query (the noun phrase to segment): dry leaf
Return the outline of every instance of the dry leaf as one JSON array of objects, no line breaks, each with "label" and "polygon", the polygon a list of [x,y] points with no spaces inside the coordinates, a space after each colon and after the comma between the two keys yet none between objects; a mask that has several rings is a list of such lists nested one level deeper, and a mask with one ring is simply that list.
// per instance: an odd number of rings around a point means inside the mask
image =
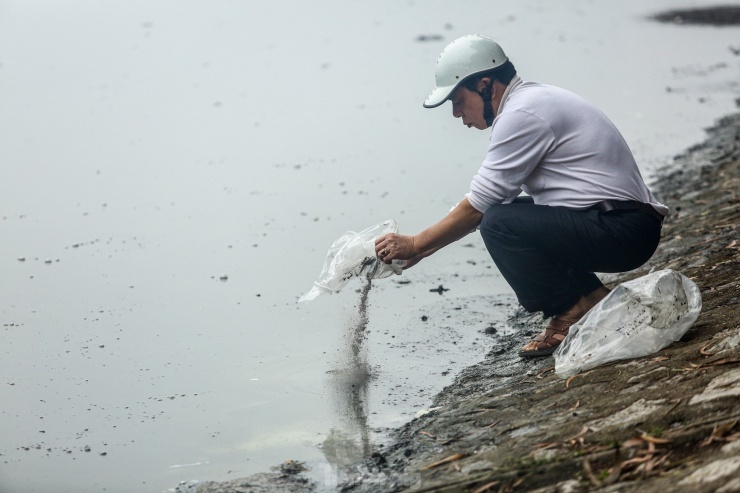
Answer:
[{"label": "dry leaf", "polygon": [[620,468],[624,470],[625,469],[631,466],[641,464],[652,459],[654,455],[651,455],[653,454],[642,457],[635,458],[624,461],[620,464]]},{"label": "dry leaf", "polygon": [[645,433],[643,433],[639,438],[651,444],[666,444],[671,442],[670,440],[653,437]]},{"label": "dry leaf", "polygon": [[544,450],[546,449],[555,448],[559,447],[562,444],[559,442],[546,442],[542,443],[538,443],[533,445],[533,447]]},{"label": "dry leaf", "polygon": [[728,434],[735,426],[739,420],[735,420],[731,422],[728,422],[714,426],[713,430],[710,436],[702,442],[700,446],[703,447],[707,446],[717,441],[725,441],[724,436]]},{"label": "dry leaf", "polygon": [[488,490],[492,487],[500,483],[498,482],[500,481],[494,481],[489,483],[482,486],[474,491],[473,493],[482,493]]},{"label": "dry leaf", "polygon": [[621,447],[624,448],[628,448],[639,447],[643,445],[644,441],[638,438],[632,438],[622,443]]},{"label": "dry leaf", "polygon": [[536,375],[537,378],[542,379],[548,373],[555,370],[555,367],[550,367],[543,370]]},{"label": "dry leaf", "polygon": [[711,342],[700,348],[699,353],[706,356],[711,356],[715,354],[716,353],[710,352],[708,352],[708,348],[712,347],[715,343]]},{"label": "dry leaf", "polygon": [[581,376],[581,374],[577,374],[572,376],[567,379],[565,384],[565,388],[568,389],[570,384],[576,377]]},{"label": "dry leaf", "polygon": [[458,453],[441,460],[427,465],[421,468],[420,470],[428,470],[448,463],[464,458],[466,455]]},{"label": "dry leaf", "polygon": [[726,437],[725,436],[725,441],[730,442],[738,440],[740,440],[740,433],[735,433]]},{"label": "dry leaf", "polygon": [[718,366],[726,364],[731,364],[735,363],[740,362],[740,359],[736,358],[734,359],[724,359],[720,360],[710,363],[705,364],[704,366]]},{"label": "dry leaf", "polygon": [[589,427],[584,425],[580,432],[576,435],[566,440],[567,441],[572,441],[577,439],[581,437],[586,434],[589,430]]}]

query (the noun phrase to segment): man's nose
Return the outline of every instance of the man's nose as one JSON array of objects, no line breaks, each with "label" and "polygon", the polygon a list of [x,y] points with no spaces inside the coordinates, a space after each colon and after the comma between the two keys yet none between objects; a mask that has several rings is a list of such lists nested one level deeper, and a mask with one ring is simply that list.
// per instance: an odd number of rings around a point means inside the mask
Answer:
[{"label": "man's nose", "polygon": [[455,118],[459,118],[463,115],[462,114],[457,107],[453,105],[452,108],[452,113]]}]

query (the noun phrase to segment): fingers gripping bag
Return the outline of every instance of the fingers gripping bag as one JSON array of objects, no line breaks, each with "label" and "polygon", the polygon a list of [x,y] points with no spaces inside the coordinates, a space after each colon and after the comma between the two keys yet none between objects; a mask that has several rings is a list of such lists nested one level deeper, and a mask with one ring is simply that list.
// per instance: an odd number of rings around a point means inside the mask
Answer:
[{"label": "fingers gripping bag", "polygon": [[696,284],[678,272],[667,269],[650,273],[637,279],[620,284],[595,306],[576,324],[572,325],[568,335],[555,352],[555,371],[562,379],[611,361],[641,357],[655,352],[680,339],[694,323],[700,313],[702,304],[700,292]]},{"label": "fingers gripping bag", "polygon": [[312,300],[321,294],[331,294],[339,292],[353,277],[364,277],[368,279],[378,279],[387,277],[393,274],[401,274],[404,261],[392,261],[389,265],[376,258],[375,247],[375,239],[386,234],[398,232],[398,225],[395,220],[391,219],[370,227],[358,233],[351,231],[346,232],[332,244],[328,252],[321,272],[312,289],[300,298],[299,302],[306,302]]}]

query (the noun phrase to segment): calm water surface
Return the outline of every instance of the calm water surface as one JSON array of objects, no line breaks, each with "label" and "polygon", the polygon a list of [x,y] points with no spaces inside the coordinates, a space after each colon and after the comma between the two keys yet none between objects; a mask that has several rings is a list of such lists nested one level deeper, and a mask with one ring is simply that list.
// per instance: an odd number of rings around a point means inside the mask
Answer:
[{"label": "calm water surface", "polygon": [[657,25],[644,16],[675,5],[668,0],[612,2],[475,1],[466,3],[365,1],[193,2],[28,2],[0,0],[0,271],[0,492],[161,492],[186,480],[229,479],[265,470],[287,458],[308,461],[313,479],[330,486],[390,428],[410,420],[460,369],[481,359],[495,340],[481,332],[491,324],[505,331],[503,321],[512,308],[509,292],[474,234],[397,278],[376,281],[369,293],[365,344],[359,361],[351,355],[351,334],[359,319],[360,283],[302,306],[296,303],[319,273],[328,246],[346,230],[358,230],[393,217],[405,233],[414,233],[442,217],[463,196],[483,156],[488,134],[468,129],[450,116],[450,107],[426,111],[420,105],[432,87],[434,63],[444,45],[462,34],[483,33],[498,38],[524,78],[567,87],[597,104],[617,123],[647,175],[702,136],[702,128],[732,109],[738,89],[737,29]]}]

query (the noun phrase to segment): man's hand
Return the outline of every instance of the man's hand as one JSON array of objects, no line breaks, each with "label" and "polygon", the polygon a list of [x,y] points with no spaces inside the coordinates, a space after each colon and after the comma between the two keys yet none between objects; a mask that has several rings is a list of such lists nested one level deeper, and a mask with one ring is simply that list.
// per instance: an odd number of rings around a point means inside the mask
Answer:
[{"label": "man's hand", "polygon": [[390,264],[392,260],[396,259],[403,260],[410,260],[417,256],[419,252],[416,251],[414,245],[414,237],[401,235],[393,233],[390,233],[376,239],[375,244],[376,255],[387,264]]},{"label": "man's hand", "polygon": [[375,244],[376,255],[387,264],[396,259],[411,261],[407,268],[417,263],[420,259],[430,255],[446,245],[463,237],[473,231],[481,222],[483,214],[472,207],[467,198],[463,198],[452,211],[439,222],[414,236],[405,236],[393,233],[385,235],[376,239]]}]

